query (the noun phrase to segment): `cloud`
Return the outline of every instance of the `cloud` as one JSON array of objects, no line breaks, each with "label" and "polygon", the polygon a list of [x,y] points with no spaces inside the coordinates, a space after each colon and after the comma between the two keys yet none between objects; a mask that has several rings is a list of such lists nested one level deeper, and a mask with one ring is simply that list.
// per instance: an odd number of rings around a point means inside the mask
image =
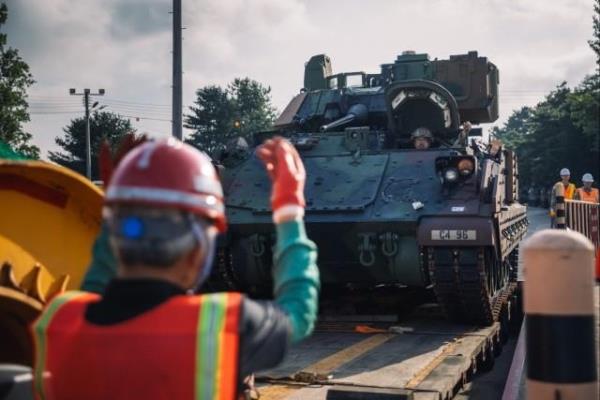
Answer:
[{"label": "cloud", "polygon": [[[304,64],[313,54],[326,53],[331,56],[335,72],[363,70],[378,73],[380,64],[390,62],[403,50],[412,49],[441,58],[475,49],[499,66],[501,81],[501,115],[504,120],[513,108],[540,100],[547,91],[565,79],[573,86],[596,67],[594,56],[586,42],[592,35],[591,23],[593,0],[487,0],[430,0],[426,1],[388,0],[369,2],[358,0],[183,0],[183,36],[184,104],[192,104],[195,89],[208,84],[225,85],[236,77],[248,76],[272,87],[273,103],[281,110],[302,85]],[[10,45],[17,47],[30,66],[37,82],[30,92],[36,111],[27,127],[34,135],[34,142],[46,149],[54,149],[53,139],[72,118],[81,114],[40,114],[40,110],[82,110],[78,99],[68,97],[67,88],[106,88],[108,109],[126,115],[153,117],[167,121],[133,120],[134,125],[157,134],[170,132],[171,70],[171,0],[8,0],[9,16],[7,31]],[[164,106],[145,106],[141,103],[159,104]],[[114,101],[124,100],[134,104],[118,103]]]},{"label": "cloud", "polygon": [[151,0],[135,0],[124,2],[118,2],[111,7],[110,12],[111,18],[109,28],[111,34],[114,40],[131,40],[143,36],[152,35],[158,33],[170,32],[171,24],[170,18],[166,18],[171,6],[163,1]]}]

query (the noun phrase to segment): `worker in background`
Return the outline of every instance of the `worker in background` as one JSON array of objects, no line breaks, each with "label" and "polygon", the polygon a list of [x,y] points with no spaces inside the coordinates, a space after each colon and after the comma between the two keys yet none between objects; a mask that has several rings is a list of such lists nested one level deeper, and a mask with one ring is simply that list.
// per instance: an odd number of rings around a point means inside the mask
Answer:
[{"label": "worker in background", "polygon": [[109,242],[118,259],[117,276],[109,281],[103,295],[81,292],[68,292],[52,300],[33,327],[36,347],[35,390],[38,398],[77,399],[237,399],[244,377],[255,371],[273,367],[281,361],[290,343],[297,342],[311,333],[316,318],[319,277],[316,261],[316,247],[306,236],[303,225],[305,172],[302,162],[293,146],[282,138],[269,140],[256,151],[265,165],[272,183],[271,204],[277,236],[273,261],[274,301],[254,301],[238,293],[194,294],[210,274],[217,234],[226,231],[226,221],[221,185],[209,158],[197,150],[174,139],[144,143],[130,152],[117,168],[107,187],[103,214]]},{"label": "worker in background", "polygon": [[414,148],[419,150],[428,149],[431,145],[433,141],[433,136],[430,130],[424,127],[420,127],[413,131],[411,135],[411,139],[413,142]]},{"label": "worker in background", "polygon": [[566,168],[561,168],[560,173],[561,181],[554,185],[551,192],[550,205],[550,209],[549,214],[551,218],[551,227],[554,227],[555,225],[554,221],[556,217],[556,207],[555,209],[556,201],[556,185],[561,184],[564,186],[564,196],[565,200],[569,200],[573,199],[576,189],[575,185],[569,182],[570,178],[570,171]]},{"label": "worker in background", "polygon": [[583,187],[577,189],[575,194],[574,199],[593,203],[600,203],[600,199],[599,190],[596,188],[591,188],[594,181],[592,174],[587,173],[582,176]]}]

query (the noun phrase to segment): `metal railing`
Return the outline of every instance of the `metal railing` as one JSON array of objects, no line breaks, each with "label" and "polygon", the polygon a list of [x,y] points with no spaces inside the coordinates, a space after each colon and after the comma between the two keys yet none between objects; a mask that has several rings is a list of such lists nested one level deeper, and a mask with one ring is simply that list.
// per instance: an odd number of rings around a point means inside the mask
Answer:
[{"label": "metal railing", "polygon": [[591,240],[597,249],[600,248],[600,240],[599,236],[600,228],[600,221],[599,217],[600,209],[600,204],[593,203],[575,200],[564,200],[565,210],[566,228],[581,233]]}]

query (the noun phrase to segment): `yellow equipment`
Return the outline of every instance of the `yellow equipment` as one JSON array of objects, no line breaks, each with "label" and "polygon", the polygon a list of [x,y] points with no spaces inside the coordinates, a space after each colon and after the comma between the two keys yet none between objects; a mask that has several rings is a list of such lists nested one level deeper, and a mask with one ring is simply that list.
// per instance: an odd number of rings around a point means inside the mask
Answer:
[{"label": "yellow equipment", "polygon": [[91,258],[92,244],[100,229],[103,192],[82,176],[61,166],[39,161],[0,161],[0,361],[31,365],[32,359],[28,326],[39,314],[45,303],[55,294],[65,290],[78,288]]}]

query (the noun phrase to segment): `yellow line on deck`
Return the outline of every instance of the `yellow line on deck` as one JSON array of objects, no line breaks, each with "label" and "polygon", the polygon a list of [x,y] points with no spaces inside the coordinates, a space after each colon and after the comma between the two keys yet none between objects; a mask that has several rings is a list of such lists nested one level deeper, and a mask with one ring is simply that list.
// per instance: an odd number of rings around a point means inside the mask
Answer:
[{"label": "yellow line on deck", "polygon": [[[393,337],[398,335],[392,334],[376,334],[358,342],[323,359],[301,370],[309,374],[329,375],[341,366],[357,358],[384,343]],[[284,399],[293,392],[301,388],[297,386],[289,386],[282,384],[274,384],[266,387],[259,388],[260,396],[260,400],[280,400]]]},{"label": "yellow line on deck", "polygon": [[260,395],[259,400],[280,400],[284,399],[293,392],[298,389],[293,386],[288,386],[280,384],[272,384],[265,387],[261,387],[257,388]]},{"label": "yellow line on deck", "polygon": [[420,383],[449,355],[453,353],[455,349],[458,342],[447,343],[441,353],[437,355],[434,359],[419,371],[409,380],[405,386],[406,389],[413,389],[417,388]]},{"label": "yellow line on deck", "polygon": [[304,372],[322,374],[329,374],[344,364],[360,356],[387,341],[397,335],[391,334],[376,334],[340,351],[317,362],[302,370]]}]

